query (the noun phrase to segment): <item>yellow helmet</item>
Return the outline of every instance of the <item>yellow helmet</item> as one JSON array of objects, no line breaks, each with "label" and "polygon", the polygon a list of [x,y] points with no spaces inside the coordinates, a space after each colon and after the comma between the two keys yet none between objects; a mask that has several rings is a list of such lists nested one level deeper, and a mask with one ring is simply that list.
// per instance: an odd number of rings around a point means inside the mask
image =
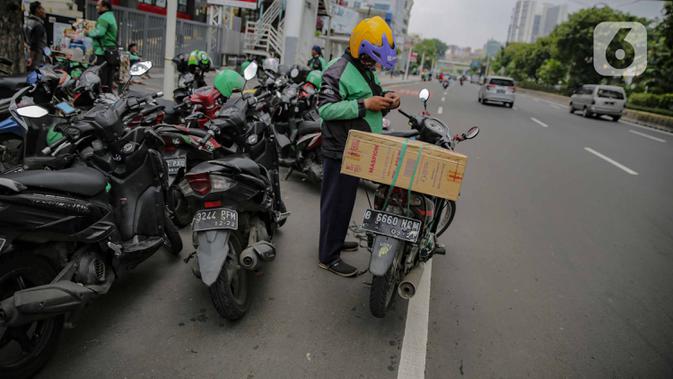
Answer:
[{"label": "yellow helmet", "polygon": [[361,54],[365,54],[381,65],[386,69],[390,69],[394,67],[397,59],[392,31],[388,24],[379,16],[364,19],[356,25],[351,34],[349,44],[351,55],[355,58],[359,58]]}]

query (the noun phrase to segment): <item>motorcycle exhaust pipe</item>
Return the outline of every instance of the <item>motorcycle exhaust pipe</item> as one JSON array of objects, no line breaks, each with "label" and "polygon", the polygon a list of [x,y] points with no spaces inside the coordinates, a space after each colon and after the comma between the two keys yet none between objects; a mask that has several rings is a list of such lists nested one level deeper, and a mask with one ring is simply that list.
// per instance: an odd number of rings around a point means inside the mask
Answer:
[{"label": "motorcycle exhaust pipe", "polygon": [[239,262],[244,269],[249,270],[256,270],[261,266],[262,262],[270,262],[276,257],[275,247],[267,241],[259,241],[243,250],[239,257]]},{"label": "motorcycle exhaust pipe", "polygon": [[420,264],[411,270],[404,278],[398,287],[398,294],[402,299],[408,300],[414,296],[418,288],[420,280],[422,276],[424,269],[424,263],[420,263]]}]

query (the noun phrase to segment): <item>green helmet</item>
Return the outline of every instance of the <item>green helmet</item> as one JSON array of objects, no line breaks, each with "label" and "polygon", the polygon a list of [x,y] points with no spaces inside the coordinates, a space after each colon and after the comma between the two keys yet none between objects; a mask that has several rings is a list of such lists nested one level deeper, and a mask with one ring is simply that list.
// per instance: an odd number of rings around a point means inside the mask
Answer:
[{"label": "green helmet", "polygon": [[205,51],[201,51],[197,49],[190,53],[188,60],[188,65],[210,65],[210,59],[208,55]]},{"label": "green helmet", "polygon": [[240,74],[233,70],[229,69],[224,69],[226,70],[219,71],[216,75],[213,82],[215,87],[223,96],[227,98],[231,96],[234,90],[241,90],[245,84],[245,80]]},{"label": "green helmet", "polygon": [[319,70],[314,70],[310,72],[309,72],[306,78],[306,81],[312,84],[317,88],[320,89],[322,81],[322,72]]}]

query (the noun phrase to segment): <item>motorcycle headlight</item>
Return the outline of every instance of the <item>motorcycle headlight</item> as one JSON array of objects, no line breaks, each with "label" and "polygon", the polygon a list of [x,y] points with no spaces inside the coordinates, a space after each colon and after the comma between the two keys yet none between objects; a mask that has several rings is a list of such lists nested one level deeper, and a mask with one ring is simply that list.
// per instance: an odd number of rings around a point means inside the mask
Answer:
[{"label": "motorcycle headlight", "polygon": [[258,142],[258,138],[256,134],[252,134],[247,137],[246,142],[249,145],[253,145],[257,143]]},{"label": "motorcycle headlight", "polygon": [[226,191],[234,186],[235,182],[230,178],[218,175],[210,175],[211,187],[211,191]]}]

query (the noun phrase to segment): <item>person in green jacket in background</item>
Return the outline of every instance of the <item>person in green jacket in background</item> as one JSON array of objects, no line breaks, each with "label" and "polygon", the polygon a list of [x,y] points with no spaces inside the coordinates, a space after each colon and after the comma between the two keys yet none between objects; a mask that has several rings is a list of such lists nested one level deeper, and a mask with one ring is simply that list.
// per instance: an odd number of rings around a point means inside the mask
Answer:
[{"label": "person in green jacket in background", "polygon": [[94,51],[96,58],[95,64],[99,65],[107,61],[107,63],[100,71],[101,85],[103,92],[111,92],[114,74],[119,62],[119,57],[117,49],[117,42],[118,28],[116,20],[112,11],[112,5],[110,0],[98,0],[96,4],[96,9],[99,15],[96,24],[95,29],[88,32],[86,36],[92,38]]},{"label": "person in green jacket in background", "polygon": [[331,61],[323,73],[318,100],[319,113],[322,120],[322,133],[323,177],[321,190],[319,253],[319,267],[343,277],[352,277],[357,275],[358,269],[341,260],[340,251],[357,250],[360,245],[354,241],[345,241],[352,212],[355,203],[359,179],[340,173],[342,156],[350,129],[378,133],[383,129],[383,114],[400,106],[400,98],[397,93],[384,91],[375,72],[376,68],[393,69],[397,60],[392,31],[381,17],[376,16],[362,20],[353,30],[349,40],[349,47],[341,57]]},{"label": "person in green jacket in background", "polygon": [[325,60],[322,55],[321,47],[317,45],[313,46],[313,47],[311,52],[312,56],[307,63],[308,67],[312,70],[316,70],[323,71],[327,68],[327,64]]}]

